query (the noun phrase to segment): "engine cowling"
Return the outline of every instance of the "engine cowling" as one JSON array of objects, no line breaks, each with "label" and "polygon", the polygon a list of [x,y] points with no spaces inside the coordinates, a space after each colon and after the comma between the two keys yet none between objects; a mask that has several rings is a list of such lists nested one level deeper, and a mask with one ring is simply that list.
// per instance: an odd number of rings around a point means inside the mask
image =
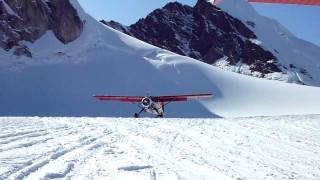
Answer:
[{"label": "engine cowling", "polygon": [[154,102],[150,99],[152,98],[146,97],[142,99],[141,103],[144,108],[149,108],[153,103]]}]

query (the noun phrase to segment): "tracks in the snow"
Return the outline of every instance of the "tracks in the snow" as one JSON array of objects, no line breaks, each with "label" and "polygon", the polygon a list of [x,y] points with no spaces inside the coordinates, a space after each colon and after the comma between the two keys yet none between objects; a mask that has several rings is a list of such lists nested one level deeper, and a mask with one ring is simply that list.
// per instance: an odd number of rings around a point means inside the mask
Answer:
[{"label": "tracks in the snow", "polygon": [[[0,134],[0,166],[10,166],[5,168],[4,172],[0,172],[0,179],[35,179],[43,178],[47,179],[56,178],[63,178],[74,169],[76,164],[92,154],[105,144],[101,140],[105,133],[95,132],[89,130],[99,130],[99,128],[93,128],[82,123],[69,123],[61,126],[59,122],[47,122],[46,125],[53,123],[45,129],[41,128],[40,131],[35,123],[42,123],[34,120],[30,121],[29,128],[35,125],[34,130],[18,132],[16,129],[25,129],[25,127],[20,127],[17,121],[17,126],[10,133]],[[20,158],[21,162],[17,162],[18,158]]]},{"label": "tracks in the snow", "polygon": [[306,116],[304,121],[294,117],[262,117],[254,119],[204,120],[185,120],[181,119],[173,120],[137,119],[71,118],[0,118],[0,179],[85,179],[89,177],[93,179],[166,179],[211,179],[216,176],[220,179],[226,179],[225,174],[235,179],[239,178],[256,179],[258,173],[260,178],[289,179],[320,179],[320,158],[318,154],[320,149],[319,116]]}]

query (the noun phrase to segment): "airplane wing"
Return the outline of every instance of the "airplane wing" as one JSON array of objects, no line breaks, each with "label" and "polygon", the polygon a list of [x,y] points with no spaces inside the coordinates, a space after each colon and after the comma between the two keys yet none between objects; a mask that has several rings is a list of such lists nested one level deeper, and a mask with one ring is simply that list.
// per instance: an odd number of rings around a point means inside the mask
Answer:
[{"label": "airplane wing", "polygon": [[210,94],[188,94],[190,95],[185,95],[169,96],[156,96],[152,97],[152,100],[156,102],[167,102],[182,101],[186,101],[194,99],[203,99],[210,98],[214,95]]},{"label": "airplane wing", "polygon": [[113,101],[128,102],[141,102],[144,97],[136,96],[95,96],[93,97],[99,100],[108,101]]},{"label": "airplane wing", "polygon": [[293,4],[310,5],[320,5],[320,0],[248,0],[249,2],[266,3],[271,3],[288,4]]},{"label": "airplane wing", "polygon": [[[182,101],[186,101],[194,99],[201,99],[210,98],[214,95],[210,94],[191,94],[187,95],[183,95],[167,96],[151,96],[151,99],[155,102],[167,102]],[[94,96],[96,99],[104,101],[113,101],[128,102],[132,102],[137,103],[142,101],[145,97],[139,96]]]}]

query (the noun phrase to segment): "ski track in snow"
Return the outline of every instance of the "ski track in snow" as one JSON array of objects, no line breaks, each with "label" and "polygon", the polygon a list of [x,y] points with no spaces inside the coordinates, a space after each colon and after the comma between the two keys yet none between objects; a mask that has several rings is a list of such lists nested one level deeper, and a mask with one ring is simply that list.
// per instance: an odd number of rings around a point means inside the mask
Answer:
[{"label": "ski track in snow", "polygon": [[106,179],[198,179],[320,179],[320,115],[300,116],[262,117],[223,119],[161,119],[101,118],[40,118],[36,117],[0,118],[0,179]]}]

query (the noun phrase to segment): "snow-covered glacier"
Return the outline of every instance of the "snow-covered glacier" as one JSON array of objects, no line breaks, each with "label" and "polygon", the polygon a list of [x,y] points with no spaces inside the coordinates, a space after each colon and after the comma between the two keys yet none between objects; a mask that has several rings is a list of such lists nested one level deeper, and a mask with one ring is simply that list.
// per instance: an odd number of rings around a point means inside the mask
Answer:
[{"label": "snow-covered glacier", "polygon": [[22,57],[15,57],[6,52],[0,50],[1,57],[0,80],[0,116],[118,116],[125,117],[132,116],[134,112],[138,111],[136,105],[130,104],[97,102],[92,96],[101,94],[112,95],[170,95],[190,93],[214,93],[213,99],[207,101],[182,103],[171,103],[167,109],[166,117],[239,117],[272,115],[320,114],[320,88],[275,82],[241,75],[235,73],[227,72],[187,57],[181,56],[150,45],[105,26],[101,24],[85,13],[76,0],[72,1],[84,23],[84,29],[82,35],[76,40],[66,45],[62,44],[50,30],[40,39],[33,43],[26,43],[33,55],[33,59]]},{"label": "snow-covered glacier", "polygon": [[320,115],[315,115],[301,116],[262,117],[218,119],[161,119],[83,118],[58,118],[4,117],[0,118],[0,179],[112,179],[117,180],[134,179],[138,180],[197,179],[215,179],[220,180],[231,179],[320,179],[320,141]]},{"label": "snow-covered glacier", "polygon": [[[193,59],[181,56],[145,43],[104,26],[96,21],[84,12],[76,0],[71,1],[85,23],[83,33],[78,39],[64,46],[50,30],[40,39],[33,43],[26,43],[34,58],[12,56],[10,52],[0,51],[0,128],[0,179],[161,179],[320,179],[319,139],[320,135],[320,116],[307,114],[320,114],[320,88],[269,81],[224,71]],[[199,93],[208,92],[214,93],[214,98],[207,101],[169,104],[166,116],[180,118],[172,119],[160,119],[108,118],[95,116],[105,116],[128,117],[137,111],[137,106],[130,104],[97,102],[92,96],[98,94],[121,95],[166,95],[195,92]],[[56,117],[29,117],[31,116],[58,116]],[[62,116],[87,116],[85,117],[60,117]],[[183,118],[179,117],[196,117],[199,119]],[[213,117],[229,117],[225,118],[210,119]]]}]

